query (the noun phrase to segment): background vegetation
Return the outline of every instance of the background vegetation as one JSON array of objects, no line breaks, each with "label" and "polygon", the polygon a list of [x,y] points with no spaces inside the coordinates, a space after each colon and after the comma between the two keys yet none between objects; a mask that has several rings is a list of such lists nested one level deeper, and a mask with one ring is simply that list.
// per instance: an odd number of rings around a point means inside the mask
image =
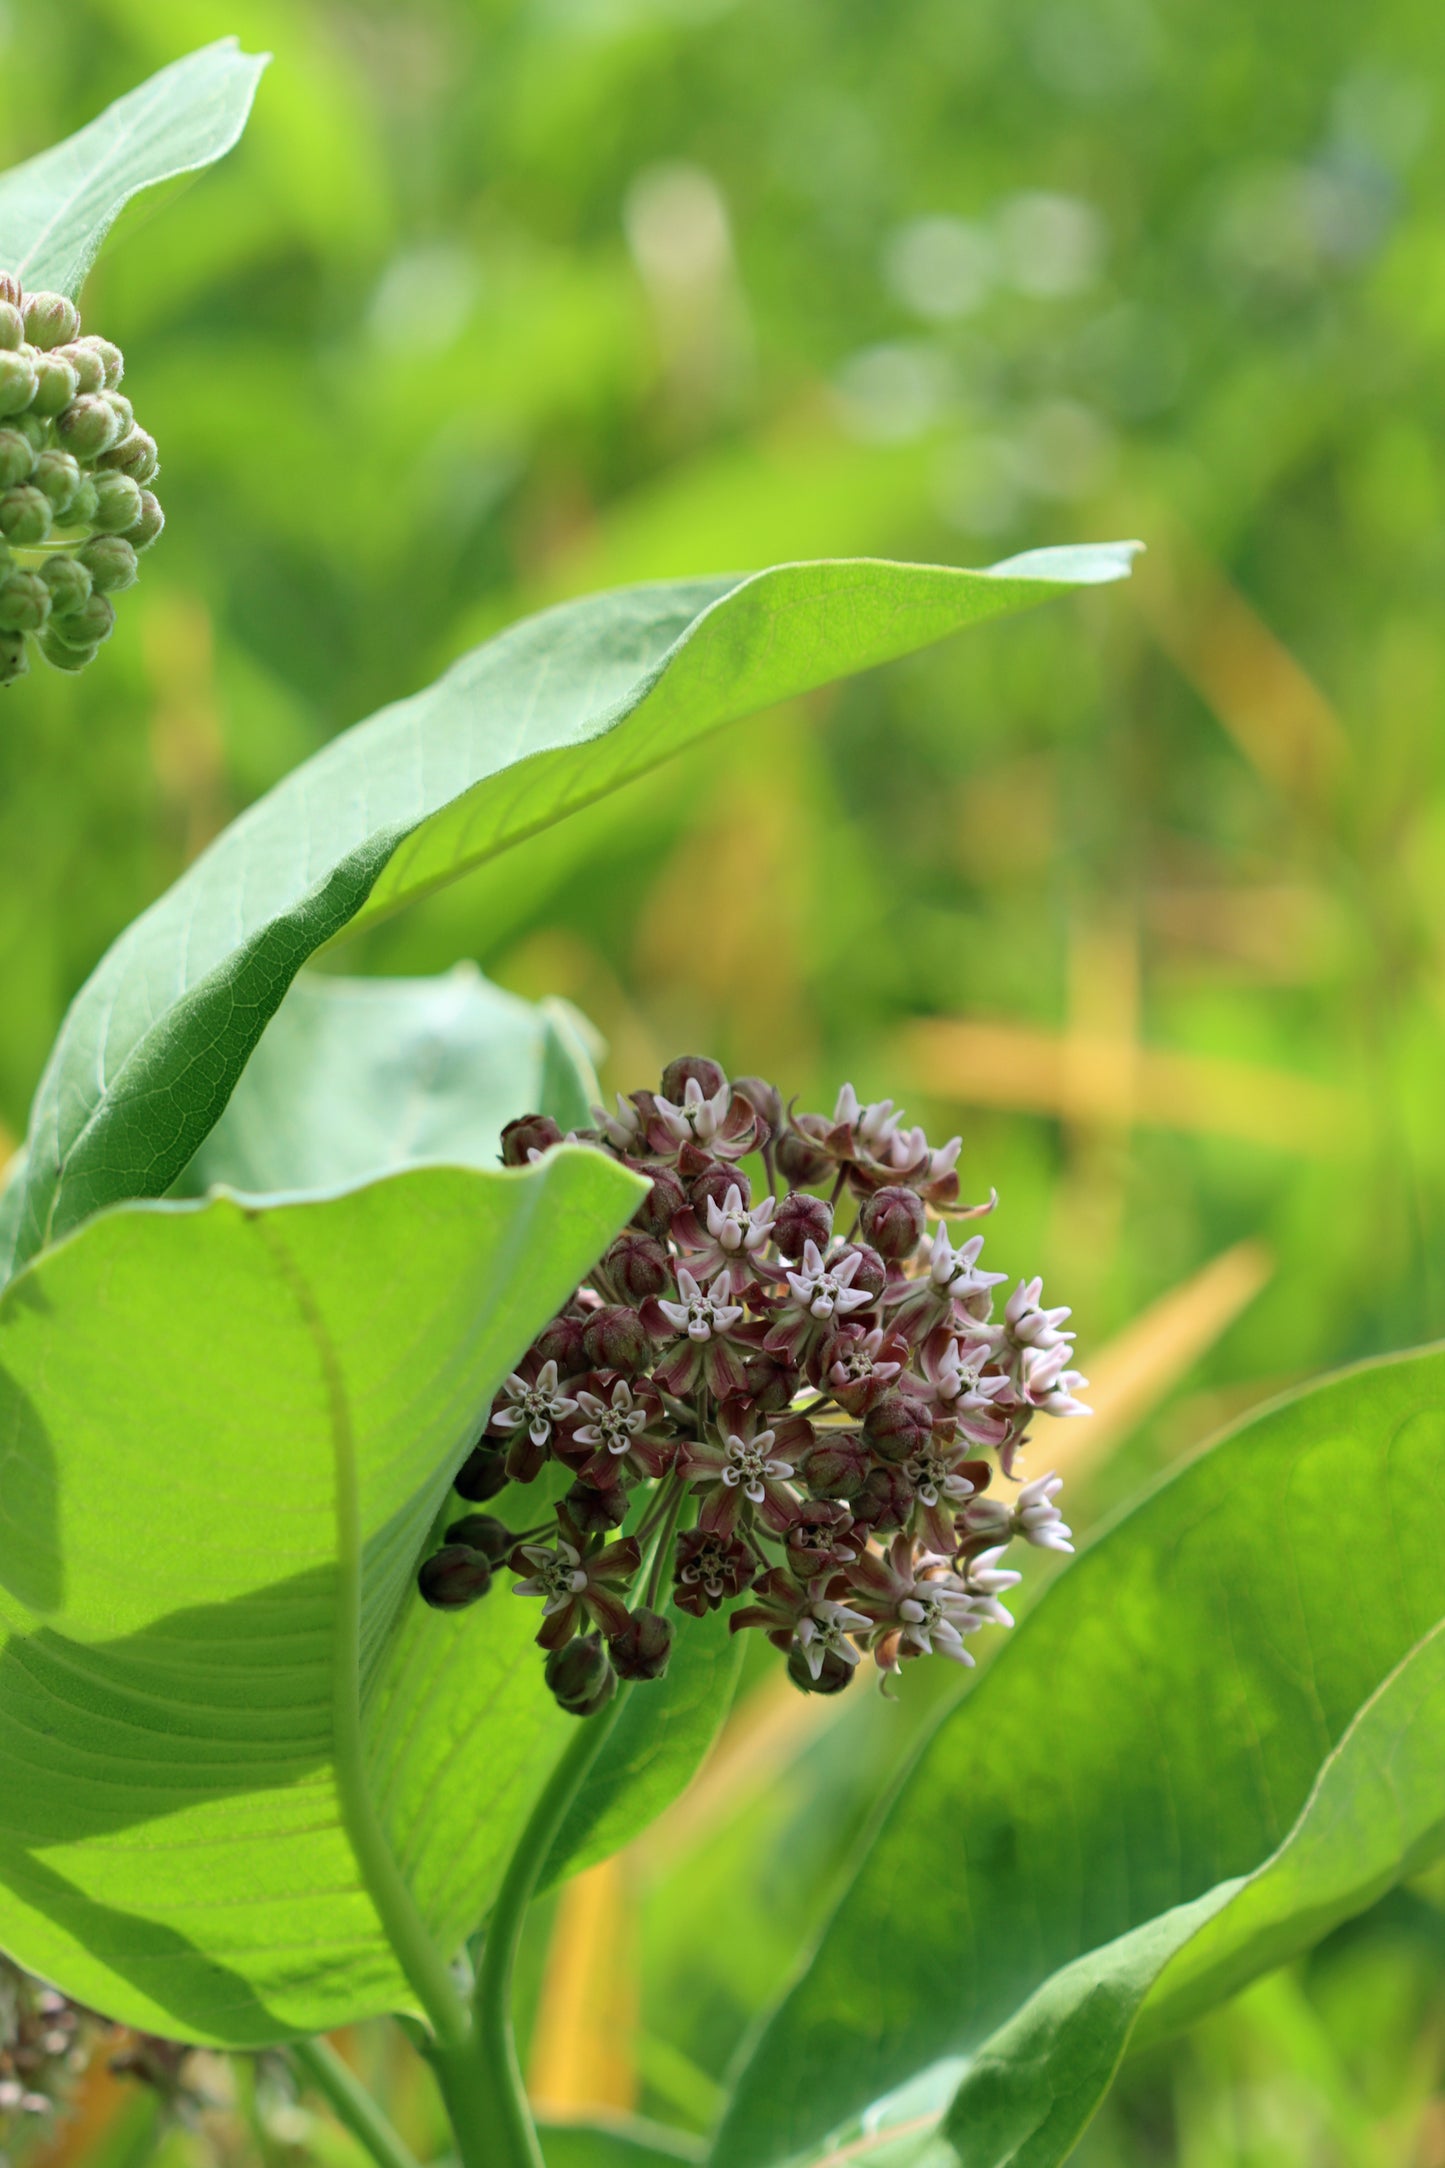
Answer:
[{"label": "background vegetation", "polygon": [[[1445,168],[1438,13],[1411,0],[1325,14],[1290,0],[893,0],[275,0],[13,0],[0,14],[5,164],[48,144],[168,58],[226,30],[277,53],[243,147],[192,193],[134,214],[87,289],[87,322],[118,338],[163,458],[169,527],[100,664],[79,681],[39,672],[5,698],[0,731],[0,1113],[12,1144],[64,1006],[114,933],[245,803],[322,741],[527,608],[615,581],[853,552],[983,563],[1037,543],[1140,533],[1151,548],[1131,588],[1067,602],[733,732],[587,815],[583,869],[546,838],[337,953],[338,967],[410,974],[471,954],[504,985],[570,995],[610,1040],[609,1083],[641,1083],[683,1045],[822,1098],[845,1076],[965,1143],[965,1183],[1004,1198],[990,1243],[1003,1267],[1041,1259],[1052,1298],[1073,1300],[1101,1417],[1060,1453],[1084,1527],[1236,1413],[1319,1368],[1442,1331],[1442,1037]],[[704,2127],[721,2069],[796,1955],[924,1706],[817,1708],[764,1690],[745,1700],[710,1775],[635,1852],[576,1883],[536,1944],[532,2079],[556,2110],[609,2102]],[[1445,1898],[1421,1885],[1132,2070],[1079,2156],[1091,2164],[1445,2163]],[[349,2141],[267,2067],[237,2074],[199,2060],[192,2080],[214,2104],[175,2124],[98,2073],[56,2145],[77,2163],[349,2160]],[[420,2147],[441,2143],[426,2087],[399,2044],[369,2033],[349,2043]]]}]

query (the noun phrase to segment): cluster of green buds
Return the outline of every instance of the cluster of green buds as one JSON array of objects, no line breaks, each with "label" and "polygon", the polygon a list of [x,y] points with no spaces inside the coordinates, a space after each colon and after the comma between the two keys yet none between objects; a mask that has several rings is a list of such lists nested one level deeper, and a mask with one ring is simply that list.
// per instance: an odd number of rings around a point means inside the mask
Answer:
[{"label": "cluster of green buds", "polygon": [[138,556],[162,531],[165,516],[150,486],[158,472],[157,449],[119,388],[125,367],[120,349],[104,338],[82,334],[80,313],[68,296],[48,291],[23,292],[19,279],[0,272],[0,683],[8,684],[27,672],[29,637],[53,666],[72,672],[84,668],[114,627],[113,596],[135,582]]}]

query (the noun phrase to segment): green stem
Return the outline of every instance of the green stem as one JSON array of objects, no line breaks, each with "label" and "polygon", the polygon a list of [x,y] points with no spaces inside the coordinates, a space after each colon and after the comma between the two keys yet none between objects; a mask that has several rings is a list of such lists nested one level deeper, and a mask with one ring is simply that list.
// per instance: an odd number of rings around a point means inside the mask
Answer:
[{"label": "green stem", "polygon": [[671,1558],[672,1547],[678,1522],[686,1496],[686,1489],[681,1477],[675,1473],[670,1479],[673,1486],[673,1492],[662,1520],[648,1578],[644,1602],[644,1608],[655,1609],[659,1598],[662,1582]]},{"label": "green stem", "polygon": [[298,2070],[327,2101],[339,2121],[357,2139],[380,2168],[417,2168],[417,2163],[404,2142],[334,2048],[323,2037],[291,2043],[289,2053]]},{"label": "green stem", "polygon": [[624,1685],[604,1710],[583,1721],[547,1783],[512,1855],[487,1927],[476,1983],[469,2040],[465,2044],[436,2040],[431,2057],[457,2141],[463,2168],[545,2168],[519,2067],[511,2018],[511,1991],[515,1959],[526,1910],[567,1811],[616,1723],[629,1692]]}]

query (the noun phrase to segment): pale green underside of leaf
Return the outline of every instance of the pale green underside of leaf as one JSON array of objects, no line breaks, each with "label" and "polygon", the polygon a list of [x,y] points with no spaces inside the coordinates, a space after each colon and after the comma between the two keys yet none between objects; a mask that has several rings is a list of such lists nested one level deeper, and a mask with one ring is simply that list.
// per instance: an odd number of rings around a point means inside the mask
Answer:
[{"label": "pale green underside of leaf", "polygon": [[787,566],[755,575],[640,587],[565,605],[522,623],[461,660],[437,685],[344,734],[241,817],[113,947],[71,1007],[36,1099],[25,1162],[0,1204],[0,1261],[20,1262],[108,1203],[167,1190],[218,1118],[269,1019],[301,966],[324,943],[471,867],[633,778],[731,718],[926,645],[968,624],[1021,609],[1069,586],[1119,577],[1128,567],[1128,545],[1039,553],[985,573],[860,561]]},{"label": "pale green underside of leaf", "polygon": [[[712,2156],[719,2168],[810,2158],[860,2112],[948,2058],[984,2059],[949,2128],[968,2166],[1061,2160],[1091,2112],[1129,2035],[1128,2000],[1173,1953],[1179,1906],[1201,1939],[1160,1987],[1160,2024],[1226,1992],[1389,1884],[1438,1841],[1442,1794],[1423,1775],[1439,1765],[1439,1719],[1425,1692],[1440,1663],[1438,1639],[1414,1652],[1445,1615],[1445,1555],[1436,1535],[1445,1498],[1445,1357],[1432,1352],[1357,1370],[1277,1406],[1188,1466],[1103,1536],[1065,1573],[984,1677],[942,1723],[882,1822],[809,1967],[766,2026],[741,2074]],[[1348,1818],[1370,1809],[1371,1757],[1392,1752],[1373,1811],[1389,1810],[1369,1852],[1353,1851]],[[1318,1784],[1318,1805],[1271,1872],[1234,1895],[1279,1850]],[[932,2163],[937,2099],[908,2143]],[[1361,1748],[1337,1750],[1359,1712]]]},{"label": "pale green underside of leaf", "polygon": [[115,102],[78,133],[0,176],[0,269],[16,274],[27,288],[59,290],[75,298],[117,215],[136,194],[152,185],[212,164],[232,148],[243,132],[267,57],[243,54],[230,36],[188,55]]},{"label": "pale green underside of leaf", "polygon": [[587,1125],[598,1089],[587,1050],[590,1028],[565,1002],[531,1003],[487,982],[472,963],[433,979],[354,979],[307,972],[298,977],[267,1028],[220,1120],[180,1178],[175,1193],[195,1196],[218,1184],[252,1195],[330,1190],[409,1165],[430,1162],[496,1167],[503,1125],[525,1112],[549,1112],[565,1131]]},{"label": "pale green underside of leaf", "polygon": [[[229,1200],[129,1207],[101,1216],[10,1284],[0,1311],[0,1945],[77,1997],[134,2024],[187,2038],[242,2045],[330,2027],[385,2008],[417,2006],[381,1926],[361,1826],[371,1816],[425,1926],[448,1956],[482,1917],[518,1830],[572,1727],[542,1687],[534,1607],[501,1587],[471,1611],[443,1616],[415,1598],[414,1567],[498,1380],[634,1207],[638,1183],[601,1153],[571,1147],[523,1173],[424,1167],[333,1197],[256,1209]],[[359,1694],[360,1748],[346,1752]]]}]

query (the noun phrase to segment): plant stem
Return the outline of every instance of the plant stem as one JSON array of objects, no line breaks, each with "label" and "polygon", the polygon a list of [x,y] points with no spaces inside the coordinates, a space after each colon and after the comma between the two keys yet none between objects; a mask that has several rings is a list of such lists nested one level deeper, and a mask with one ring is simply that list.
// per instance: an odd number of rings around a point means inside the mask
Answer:
[{"label": "plant stem", "polygon": [[674,1537],[686,1495],[686,1489],[681,1477],[674,1473],[670,1480],[673,1488],[661,1525],[648,1577],[644,1602],[646,1608],[655,1609],[672,1551]]},{"label": "plant stem", "polygon": [[516,1952],[527,1907],[567,1811],[617,1721],[629,1692],[624,1684],[605,1709],[582,1722],[540,1796],[509,1863],[487,1927],[476,1983],[469,2036],[465,2043],[436,2040],[430,2054],[465,2168],[545,2168],[518,2062],[511,2018],[511,1989]]},{"label": "plant stem", "polygon": [[413,2155],[377,2105],[327,2039],[320,2037],[291,2043],[289,2054],[300,2073],[322,2094],[343,2126],[357,2139],[380,2168],[418,2168]]}]

